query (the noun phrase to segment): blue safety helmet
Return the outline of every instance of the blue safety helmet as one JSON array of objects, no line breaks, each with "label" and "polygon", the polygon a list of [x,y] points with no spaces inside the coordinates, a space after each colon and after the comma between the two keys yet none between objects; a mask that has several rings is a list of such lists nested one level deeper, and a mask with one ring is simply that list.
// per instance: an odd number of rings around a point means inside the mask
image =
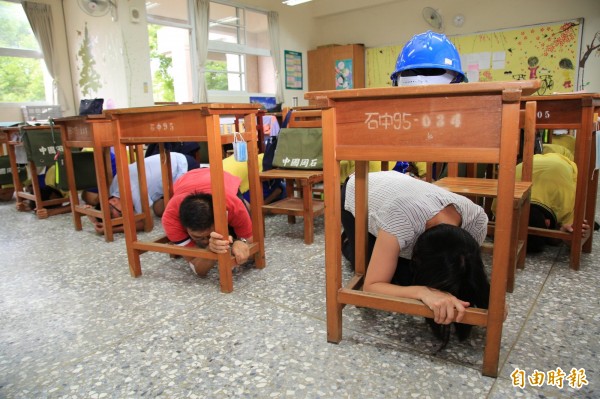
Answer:
[{"label": "blue safety helmet", "polygon": [[[430,31],[426,32],[413,36],[410,41],[406,44],[397,59],[395,70],[391,77],[393,86],[398,86],[399,78],[403,76],[425,75],[427,76],[444,74],[444,70],[454,76],[452,80],[446,83],[458,83],[468,81],[462,70],[459,53],[453,43],[449,41],[445,35]],[[432,83],[442,83],[434,80]],[[440,71],[435,74],[435,70]]]}]

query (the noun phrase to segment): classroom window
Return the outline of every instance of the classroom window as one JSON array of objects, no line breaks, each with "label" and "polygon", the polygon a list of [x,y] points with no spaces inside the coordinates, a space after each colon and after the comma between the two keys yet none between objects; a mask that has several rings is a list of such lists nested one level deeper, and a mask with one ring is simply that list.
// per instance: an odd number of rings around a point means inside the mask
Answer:
[{"label": "classroom window", "polygon": [[[253,10],[240,6],[210,2],[208,57],[205,64],[205,79],[209,93],[220,95],[230,93],[242,93],[266,95],[275,95],[275,73],[271,56],[267,17],[265,12]],[[146,2],[150,47],[151,68],[153,80],[153,93],[155,102],[184,102],[193,101],[192,89],[197,82],[193,73],[196,69],[194,52],[192,46],[195,33],[190,14],[189,0],[156,0]]]},{"label": "classroom window", "polygon": [[153,94],[154,102],[189,102],[193,100],[192,88],[194,83],[192,75],[192,67],[190,51],[192,28],[188,16],[187,0],[173,0],[160,2],[145,2],[148,15],[148,25]]},{"label": "classroom window", "polygon": [[206,81],[208,90],[218,92],[240,92],[262,94],[275,94],[275,74],[271,56],[267,17],[266,13],[238,6],[234,6],[211,1],[209,20],[209,53],[206,65]]},{"label": "classroom window", "polygon": [[0,1],[0,46],[0,103],[52,103],[52,80],[46,68],[43,56],[33,33],[21,4],[7,1]]}]

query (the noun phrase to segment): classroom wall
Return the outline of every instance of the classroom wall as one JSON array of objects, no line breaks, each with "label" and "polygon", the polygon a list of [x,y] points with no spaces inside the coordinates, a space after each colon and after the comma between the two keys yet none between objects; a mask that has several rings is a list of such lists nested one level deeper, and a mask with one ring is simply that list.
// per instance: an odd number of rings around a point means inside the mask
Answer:
[{"label": "classroom wall", "polygon": [[[118,19],[113,21],[110,14],[102,17],[88,17],[79,7],[76,0],[37,0],[54,5],[53,16],[59,27],[63,19],[60,3],[64,3],[64,30],[58,29],[56,51],[69,60],[69,68],[65,68],[59,79],[72,82],[72,89],[67,93],[68,103],[63,106],[64,115],[75,115],[80,98],[105,97],[107,108],[152,105],[152,91],[144,0],[118,0]],[[265,10],[273,10],[279,12],[282,67],[284,49],[303,53],[303,90],[284,90],[285,105],[291,105],[297,96],[299,105],[307,104],[303,97],[307,87],[307,51],[326,44],[362,43],[367,47],[377,47],[405,43],[412,35],[427,30],[428,26],[420,16],[424,3],[420,0],[373,0],[367,3],[361,0],[317,0],[311,3],[293,7],[282,5],[280,0],[238,0],[242,4]],[[530,0],[526,1],[508,0],[431,0],[426,5],[439,9],[446,21],[445,33],[449,35],[464,34],[584,17],[583,45],[590,44],[595,33],[600,31],[600,0]],[[84,94],[80,82],[83,56],[78,55],[84,41],[86,23],[89,37],[93,45],[91,52],[95,63],[94,68],[101,86]],[[586,90],[600,93],[600,57],[593,55],[587,61],[585,76],[589,83]],[[20,107],[0,106],[0,121],[22,120]],[[139,23],[133,23],[128,16],[132,6],[138,8],[142,14]],[[452,26],[451,21],[456,13],[465,15],[465,24],[459,28]],[[246,97],[223,96],[209,101],[246,102]],[[339,13],[337,6],[342,1],[354,10]]]},{"label": "classroom wall", "polygon": [[[101,16],[90,16],[81,9],[76,0],[69,0],[64,2],[65,17],[69,51],[69,57],[74,95],[77,105],[82,98],[104,98],[104,109],[153,105],[151,82],[148,34],[145,18],[145,4],[143,0],[118,1],[116,13],[111,13]],[[132,22],[130,15],[130,8],[137,8],[141,14],[140,22]]]},{"label": "classroom wall", "polygon": [[[600,0],[525,0],[431,0],[425,3],[420,0],[398,0],[349,12],[330,14],[316,18],[317,29],[312,46],[331,44],[363,43],[367,47],[378,47],[405,43],[415,34],[428,30],[429,26],[422,18],[421,13],[424,6],[429,6],[438,10],[444,18],[445,26],[444,33],[448,35],[458,35],[566,20],[581,17],[585,18],[582,39],[584,48],[591,43],[595,33],[600,31]],[[585,79],[590,83],[585,89],[591,92],[600,92],[600,57],[592,55],[588,59],[585,69]],[[452,25],[453,16],[460,13],[466,18],[462,27],[456,27]]]}]

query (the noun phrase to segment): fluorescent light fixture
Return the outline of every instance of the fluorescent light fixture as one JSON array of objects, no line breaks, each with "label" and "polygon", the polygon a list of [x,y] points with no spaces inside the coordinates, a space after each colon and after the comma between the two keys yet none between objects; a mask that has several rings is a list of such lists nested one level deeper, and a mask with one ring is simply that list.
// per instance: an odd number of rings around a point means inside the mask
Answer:
[{"label": "fluorescent light fixture", "polygon": [[289,6],[293,6],[308,2],[313,0],[286,0],[281,3],[288,5]]}]

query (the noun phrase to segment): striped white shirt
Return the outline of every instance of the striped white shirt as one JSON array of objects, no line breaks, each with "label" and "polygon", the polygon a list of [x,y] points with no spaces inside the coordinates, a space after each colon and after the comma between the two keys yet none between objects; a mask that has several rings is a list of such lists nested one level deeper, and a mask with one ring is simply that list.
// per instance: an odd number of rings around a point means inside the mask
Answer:
[{"label": "striped white shirt", "polygon": [[[471,234],[481,246],[486,236],[488,219],[483,209],[467,198],[450,192],[434,185],[395,171],[368,173],[368,231],[376,237],[380,229],[397,237],[401,251],[399,256],[410,260],[416,239],[424,232],[426,222],[437,214],[448,205],[453,205],[461,216],[462,220],[461,227]],[[353,174],[347,183],[345,209],[355,215],[355,178]]]}]

